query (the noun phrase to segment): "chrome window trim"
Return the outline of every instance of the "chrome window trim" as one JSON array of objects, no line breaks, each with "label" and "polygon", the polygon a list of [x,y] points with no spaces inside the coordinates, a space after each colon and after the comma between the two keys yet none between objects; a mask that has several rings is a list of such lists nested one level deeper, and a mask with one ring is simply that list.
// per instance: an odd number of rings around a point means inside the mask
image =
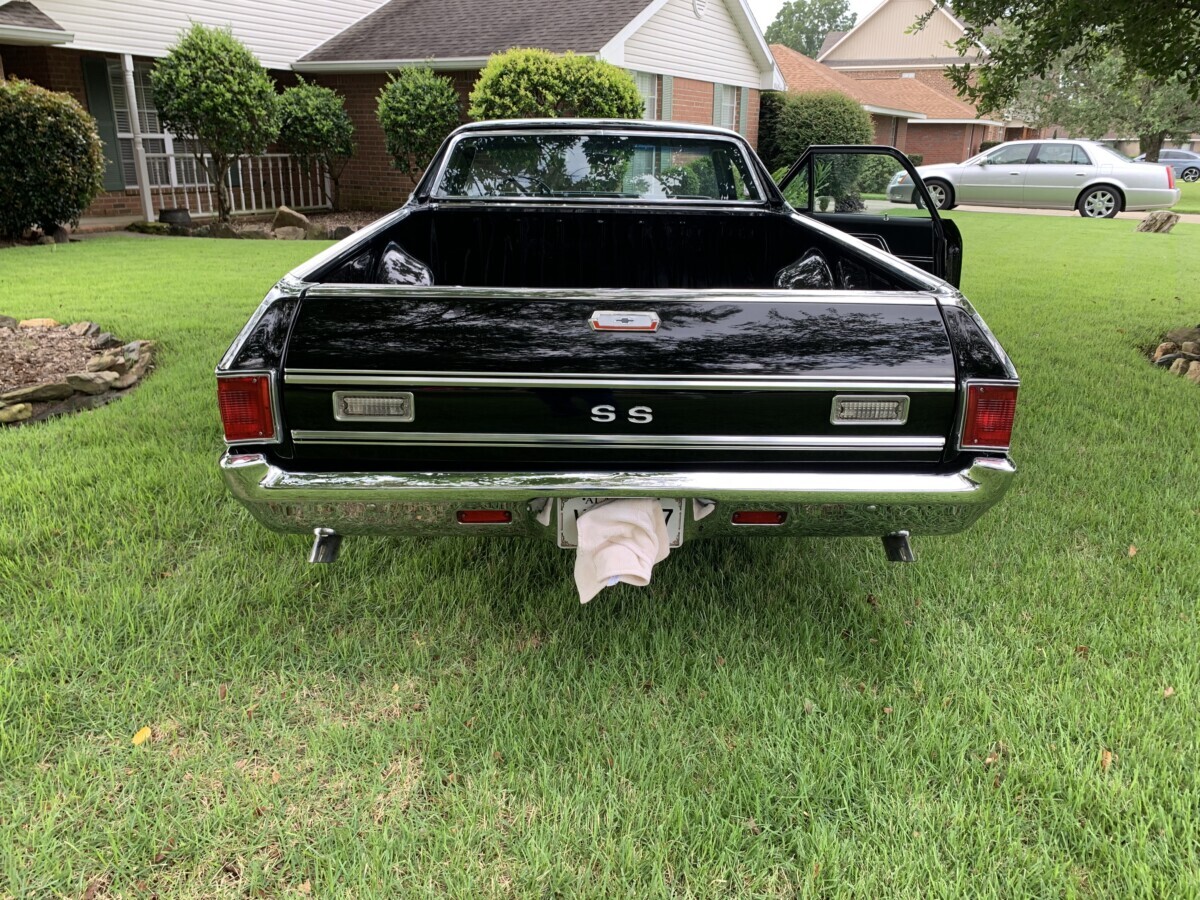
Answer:
[{"label": "chrome window trim", "polygon": [[[277,376],[274,371],[262,369],[219,371],[216,374],[218,380],[248,377],[263,377],[268,380],[269,390],[269,400],[273,430],[273,438],[255,438],[231,441],[224,440],[226,447],[236,447],[254,445],[276,445],[283,442],[282,425],[277,384]],[[221,434],[225,435],[223,426]]]},{"label": "chrome window trim", "polygon": [[964,446],[963,439],[969,394],[971,386],[993,386],[1016,387],[1019,393],[1020,384],[1018,380],[986,379],[971,379],[964,381],[959,411],[957,418],[957,439],[955,445],[957,450],[961,452],[986,451],[1010,452],[1011,444],[1007,446]]},{"label": "chrome window trim", "polygon": [[284,377],[285,384],[312,386],[348,385],[434,387],[484,387],[513,388],[614,389],[772,391],[828,390],[951,393],[957,389],[953,379],[884,380],[824,379],[819,377],[705,376],[670,377],[618,377],[586,374],[568,377],[539,375],[535,373],[494,374],[488,373],[442,373],[359,370],[303,370],[286,370]]},{"label": "chrome window trim", "polygon": [[[728,135],[718,132],[708,132],[698,135],[696,131],[659,129],[637,129],[626,127],[598,127],[581,123],[577,129],[519,128],[503,128],[480,130],[468,130],[451,136],[442,154],[441,161],[427,196],[431,202],[466,200],[470,202],[493,202],[491,198],[477,198],[446,196],[440,193],[448,163],[454,151],[463,140],[481,137],[548,136],[567,134],[583,137],[592,135],[660,139],[681,138],[694,141],[712,140],[733,146],[741,156],[759,194],[759,199],[742,201],[713,199],[687,201],[665,199],[660,201],[635,198],[640,203],[671,206],[680,203],[716,204],[743,207],[769,207],[771,194],[763,188],[752,156],[747,153],[748,144],[734,134]],[[587,204],[603,199],[628,204],[632,198],[575,198],[565,198],[576,203],[586,200]],[[546,197],[531,198],[525,201],[536,199],[538,203],[554,199]]]},{"label": "chrome window trim", "polygon": [[[868,394],[840,394],[832,397],[830,416],[830,423],[837,426],[861,426],[868,425],[891,426],[898,426],[906,424],[910,406],[910,400],[908,396],[904,395],[897,397],[893,395],[883,394],[872,395]],[[866,401],[888,401],[899,400],[901,405],[899,418],[888,420],[842,420],[837,418],[838,403],[843,400]]]},{"label": "chrome window trim", "polygon": [[[332,392],[333,413],[335,421],[346,422],[376,422],[409,423],[415,421],[415,402],[412,392],[400,391],[370,391],[349,390]],[[406,399],[409,412],[406,417],[386,416],[347,416],[342,414],[339,408],[341,399],[347,395],[358,397],[382,397],[396,399]]]},{"label": "chrome window trim", "polygon": [[589,434],[531,433],[406,432],[367,431],[292,430],[292,440],[298,444],[406,444],[438,446],[587,446],[656,448],[745,449],[792,450],[800,449],[933,451],[944,449],[945,438],[922,436],[868,436],[858,437],[786,436]]}]

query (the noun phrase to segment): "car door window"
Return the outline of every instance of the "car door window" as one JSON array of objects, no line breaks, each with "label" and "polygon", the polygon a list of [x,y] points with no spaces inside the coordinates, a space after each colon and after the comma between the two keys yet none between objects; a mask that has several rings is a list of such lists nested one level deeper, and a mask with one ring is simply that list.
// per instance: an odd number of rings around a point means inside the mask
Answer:
[{"label": "car door window", "polygon": [[988,154],[985,161],[990,165],[1008,165],[1023,164],[1027,162],[1029,154],[1029,145],[1015,145],[1007,147],[1001,147]]},{"label": "car door window", "polygon": [[1051,165],[1089,165],[1090,162],[1085,152],[1079,145],[1060,143],[1046,143],[1039,146],[1033,160],[1034,164]]}]

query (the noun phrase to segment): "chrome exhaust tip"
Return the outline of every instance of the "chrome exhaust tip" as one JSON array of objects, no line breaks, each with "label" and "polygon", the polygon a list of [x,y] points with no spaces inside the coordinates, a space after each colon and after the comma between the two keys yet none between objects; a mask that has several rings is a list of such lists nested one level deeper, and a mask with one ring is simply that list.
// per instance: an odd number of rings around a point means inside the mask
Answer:
[{"label": "chrome exhaust tip", "polygon": [[336,561],[340,552],[342,537],[330,528],[319,527],[314,530],[314,541],[309,557],[309,562],[315,564],[329,564]]},{"label": "chrome exhaust tip", "polygon": [[906,531],[897,531],[883,537],[882,541],[886,557],[889,562],[897,562],[910,563],[915,562],[915,554],[909,541],[910,533]]}]

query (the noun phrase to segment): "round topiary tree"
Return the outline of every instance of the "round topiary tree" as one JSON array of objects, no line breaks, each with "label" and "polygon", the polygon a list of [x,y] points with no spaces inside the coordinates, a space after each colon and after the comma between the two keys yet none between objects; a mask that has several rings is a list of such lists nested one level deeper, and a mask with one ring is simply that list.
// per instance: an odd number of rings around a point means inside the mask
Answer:
[{"label": "round topiary tree", "polygon": [[868,144],[873,138],[873,128],[869,114],[853,99],[837,92],[802,94],[764,91],[761,98],[759,144],[759,152],[769,169],[789,166],[809,147],[815,144]]},{"label": "round topiary tree", "polygon": [[308,82],[299,76],[298,84],[285,90],[279,99],[280,119],[279,141],[286,150],[308,164],[315,162],[323,165],[333,186],[333,195],[330,199],[334,209],[339,208],[340,192],[339,184],[341,175],[355,151],[354,126],[345,108],[342,96],[331,89]]},{"label": "round topiary tree", "polygon": [[644,112],[644,104],[634,79],[627,71],[605,61],[569,53],[561,55],[538,49],[515,49],[492,56],[482,71],[470,96],[470,116],[478,120],[518,118],[565,117],[600,118],[641,118]]},{"label": "round topiary tree", "polygon": [[192,141],[197,161],[217,188],[219,221],[228,222],[231,207],[227,173],[239,156],[261,154],[279,132],[279,106],[274,84],[251,51],[227,29],[210,28],[195,23],[155,67],[151,76],[157,109],[165,127],[177,137]]},{"label": "round topiary tree", "polygon": [[94,119],[68,94],[52,92],[26,81],[0,79],[0,237],[19,238],[27,228],[36,226],[48,233],[61,223],[75,224],[84,210],[101,191],[104,164],[102,147]]},{"label": "round topiary tree", "polygon": [[392,156],[395,167],[415,179],[419,177],[445,138],[461,121],[460,98],[450,79],[437,75],[429,67],[403,68],[391,77],[378,97],[377,118],[384,133],[387,151]]}]

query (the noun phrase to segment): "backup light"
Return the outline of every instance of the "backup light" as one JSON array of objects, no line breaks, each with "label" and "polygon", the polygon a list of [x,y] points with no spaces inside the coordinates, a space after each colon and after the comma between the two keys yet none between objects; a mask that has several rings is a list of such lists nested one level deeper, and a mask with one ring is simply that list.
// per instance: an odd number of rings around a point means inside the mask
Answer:
[{"label": "backup light", "polygon": [[967,402],[961,444],[963,448],[1009,449],[1011,442],[1018,388],[1013,385],[968,384]]},{"label": "backup light", "polygon": [[229,443],[258,440],[267,441],[275,439],[275,431],[271,403],[271,381],[268,375],[228,376],[218,377],[217,385],[218,405],[224,429],[225,440]]},{"label": "backup light", "polygon": [[906,422],[909,408],[909,396],[885,395],[877,396],[852,395],[834,397],[830,422],[834,424],[851,425],[857,424],[870,425],[901,425]]},{"label": "backup light", "polygon": [[409,392],[340,392],[333,393],[334,418],[339,421],[371,421],[412,422],[414,418],[413,394]]}]

